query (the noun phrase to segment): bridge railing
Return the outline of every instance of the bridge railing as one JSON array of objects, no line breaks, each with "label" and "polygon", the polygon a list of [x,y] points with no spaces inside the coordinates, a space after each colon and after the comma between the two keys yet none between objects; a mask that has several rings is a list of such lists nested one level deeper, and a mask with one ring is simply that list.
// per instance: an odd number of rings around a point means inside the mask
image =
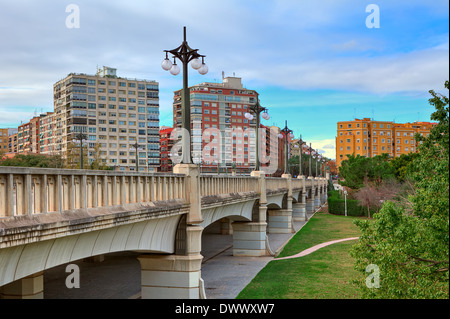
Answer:
[{"label": "bridge railing", "polygon": [[61,212],[83,208],[94,208],[159,201],[173,199],[186,199],[185,176],[180,174],[163,174],[103,171],[55,169],[6,167],[0,167],[0,219],[15,216],[45,214],[53,212]]},{"label": "bridge railing", "polygon": [[287,182],[285,178],[273,177],[267,177],[265,178],[266,182],[266,189],[269,190],[285,189],[288,187]]},{"label": "bridge railing", "polygon": [[258,178],[245,176],[206,176],[204,175],[200,177],[200,192],[201,196],[210,196],[220,194],[225,194],[258,191]]}]

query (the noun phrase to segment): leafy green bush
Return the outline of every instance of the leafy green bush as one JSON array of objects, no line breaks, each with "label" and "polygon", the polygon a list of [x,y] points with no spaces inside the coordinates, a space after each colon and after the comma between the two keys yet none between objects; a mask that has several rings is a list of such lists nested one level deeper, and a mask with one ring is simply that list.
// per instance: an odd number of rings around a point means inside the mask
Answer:
[{"label": "leafy green bush", "polygon": [[[327,197],[328,205],[328,211],[330,214],[341,215],[345,215],[345,200],[339,193],[339,191],[333,190],[328,193],[328,199]],[[347,198],[347,216],[367,216],[367,211],[365,207],[360,206],[357,200]]]}]

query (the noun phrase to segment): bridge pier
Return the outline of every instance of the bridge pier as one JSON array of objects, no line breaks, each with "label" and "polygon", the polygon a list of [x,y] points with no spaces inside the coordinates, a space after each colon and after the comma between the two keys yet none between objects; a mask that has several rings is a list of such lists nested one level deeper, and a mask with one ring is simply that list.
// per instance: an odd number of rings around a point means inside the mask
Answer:
[{"label": "bridge pier", "polygon": [[268,209],[268,232],[273,234],[276,233],[280,234],[281,233],[293,233],[292,216],[293,209]]},{"label": "bridge pier", "polygon": [[309,214],[313,214],[315,209],[314,204],[315,200],[314,199],[314,191],[312,188],[310,191],[310,195],[307,197],[306,202],[306,213]]},{"label": "bridge pier", "polygon": [[43,299],[44,295],[43,272],[40,272],[29,276],[15,281],[11,283],[4,286],[0,287],[0,299]]},{"label": "bridge pier", "polygon": [[233,256],[247,256],[258,257],[267,255],[266,248],[266,238],[267,222],[233,222],[232,226],[233,228]]},{"label": "bridge pier", "polygon": [[177,249],[182,253],[177,253],[173,255],[142,255],[138,257],[141,267],[141,299],[200,299],[203,295],[202,291],[201,276],[201,265],[203,258],[201,254],[201,235],[204,227],[192,225],[188,225],[183,232],[183,238],[177,245]]},{"label": "bridge pier", "polygon": [[201,263],[204,257],[198,254],[196,255],[190,255],[186,256],[182,255],[143,255],[138,258],[141,265],[141,299],[198,299],[202,296],[201,273]]},{"label": "bridge pier", "polygon": [[302,197],[302,202],[293,204],[292,215],[292,217],[293,221],[305,221],[306,219],[306,198],[304,194]]}]

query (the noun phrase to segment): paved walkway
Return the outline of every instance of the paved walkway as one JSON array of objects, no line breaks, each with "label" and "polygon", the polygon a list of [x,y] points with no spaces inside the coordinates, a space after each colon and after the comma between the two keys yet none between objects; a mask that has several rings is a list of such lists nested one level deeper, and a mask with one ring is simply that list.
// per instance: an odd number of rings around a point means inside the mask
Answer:
[{"label": "paved walkway", "polygon": [[331,241],[319,244],[303,251],[295,255],[279,258],[274,259],[276,260],[280,260],[296,258],[301,257],[308,255],[313,252],[319,249],[333,244],[342,242],[346,241],[355,240],[359,239],[359,237],[351,237],[353,238],[349,238]]}]

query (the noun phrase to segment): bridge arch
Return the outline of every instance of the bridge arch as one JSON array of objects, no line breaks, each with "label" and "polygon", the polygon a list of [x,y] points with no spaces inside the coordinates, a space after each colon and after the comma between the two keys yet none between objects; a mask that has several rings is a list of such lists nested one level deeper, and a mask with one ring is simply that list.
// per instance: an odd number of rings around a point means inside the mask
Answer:
[{"label": "bridge arch", "polygon": [[230,218],[234,220],[245,221],[252,221],[252,216],[253,212],[257,199],[250,199],[244,202],[218,206],[207,208],[202,209],[202,213],[203,221],[200,225],[201,227],[205,228],[217,221],[223,218]]},{"label": "bridge arch", "polygon": [[149,220],[133,224],[129,224],[101,230],[32,243],[13,247],[0,250],[0,286],[4,285],[56,266],[99,255],[123,251],[136,251],[146,253],[173,254],[175,247],[175,234],[180,218],[180,214],[168,217]]}]

